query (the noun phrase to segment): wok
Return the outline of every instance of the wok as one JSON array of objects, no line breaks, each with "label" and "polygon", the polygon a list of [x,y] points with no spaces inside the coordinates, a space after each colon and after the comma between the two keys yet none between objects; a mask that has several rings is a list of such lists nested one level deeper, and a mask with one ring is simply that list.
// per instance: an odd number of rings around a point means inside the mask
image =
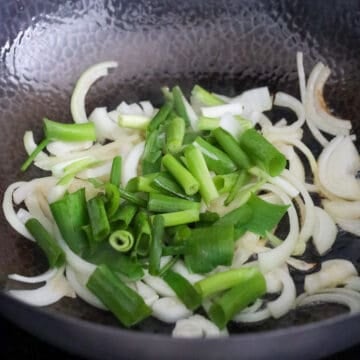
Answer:
[{"label": "wok", "polygon": [[[354,121],[354,132],[360,137],[360,3],[356,1],[171,1],[148,0],[100,1],[1,0],[0,5],[0,87],[1,169],[0,178],[1,198],[7,185],[19,179],[28,179],[40,173],[33,169],[22,175],[19,169],[25,156],[21,140],[26,129],[40,129],[41,118],[45,116],[61,121],[70,121],[69,98],[75,81],[81,72],[94,63],[106,60],[118,60],[119,67],[93,87],[87,97],[88,110],[98,106],[114,107],[123,100],[130,102],[149,99],[158,105],[161,101],[160,86],[179,84],[187,94],[195,82],[211,90],[231,96],[251,87],[268,85],[273,92],[280,90],[299,96],[295,56],[297,50],[304,51],[306,74],[319,59],[330,66],[332,74],[326,90],[326,99],[334,112]],[[113,358],[258,358],[311,358],[322,357],[360,343],[360,315],[349,316],[341,306],[325,305],[294,311],[281,319],[248,326],[231,326],[232,336],[226,339],[194,340],[172,339],[169,335],[172,327],[151,319],[131,330],[124,330],[111,315],[92,308],[79,300],[65,299],[53,306],[43,309],[33,308],[12,299],[0,291],[0,312],[23,329],[55,345],[84,356],[102,359]],[[15,233],[1,215],[0,254],[1,289],[7,289],[6,275],[15,272],[27,275],[34,275],[46,269],[46,263],[35,246]],[[326,258],[337,257],[349,259],[360,269],[360,239],[341,232],[333,250]]]}]

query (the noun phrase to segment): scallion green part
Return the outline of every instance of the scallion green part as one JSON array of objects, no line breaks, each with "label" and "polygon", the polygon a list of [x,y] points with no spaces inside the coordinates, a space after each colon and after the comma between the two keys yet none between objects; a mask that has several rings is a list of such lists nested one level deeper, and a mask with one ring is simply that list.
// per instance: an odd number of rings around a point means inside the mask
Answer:
[{"label": "scallion green part", "polygon": [[123,282],[120,279],[111,269],[104,265],[100,265],[93,273],[86,284],[89,289],[117,318],[125,327],[130,327],[138,323],[151,315],[152,311],[145,303],[141,296],[140,296]]},{"label": "scallion green part", "polygon": [[58,140],[68,142],[93,141],[97,140],[96,139],[95,125],[92,122],[71,124],[60,123],[44,118],[44,130],[46,139],[53,140]]},{"label": "scallion green part", "polygon": [[187,195],[192,195],[199,191],[199,183],[191,173],[171,154],[167,154],[162,158],[162,162],[164,166],[171,174],[179,184],[184,190]]},{"label": "scallion green part", "polygon": [[198,120],[198,128],[200,131],[204,131],[208,130],[210,131],[215,129],[219,127],[220,125],[220,119],[218,118],[213,118],[202,116],[200,116]]},{"label": "scallion green part", "polygon": [[133,219],[137,211],[137,206],[136,206],[132,204],[121,204],[117,210],[109,219],[111,223],[115,223],[117,228],[122,229],[126,229],[130,226],[129,225]]},{"label": "scallion green part", "polygon": [[136,241],[135,248],[135,254],[142,256],[147,256],[149,253],[152,239],[152,235],[151,228],[148,215],[145,211],[139,211],[134,220],[135,228]]},{"label": "scallion green part", "polygon": [[40,142],[34,150],[28,157],[21,167],[21,171],[26,171],[31,164],[35,159],[40,152],[49,144],[50,140],[46,138]]},{"label": "scallion green part", "polygon": [[99,242],[104,240],[110,233],[110,226],[106,212],[103,197],[98,195],[93,198],[87,201],[87,206],[89,217],[91,227],[94,241]]},{"label": "scallion green part", "polygon": [[116,186],[117,187],[119,187],[121,183],[122,165],[122,160],[121,156],[116,156],[113,158],[112,165],[110,175],[110,183]]},{"label": "scallion green part", "polygon": [[109,242],[112,247],[117,251],[121,252],[125,252],[130,251],[134,244],[134,238],[132,233],[126,230],[117,230],[112,233],[109,237]]},{"label": "scallion green part", "polygon": [[222,175],[216,175],[213,179],[213,181],[219,193],[220,194],[229,193],[231,189],[232,189],[238,178],[239,174],[239,172],[235,172],[231,173]]},{"label": "scallion green part", "polygon": [[106,206],[106,210],[108,218],[109,217],[113,216],[116,212],[120,205],[120,195],[119,188],[111,183],[106,183],[105,186]]},{"label": "scallion green part", "polygon": [[173,212],[185,210],[196,209],[198,212],[200,209],[200,203],[188,200],[162,194],[156,193],[150,193],[148,201],[148,210],[154,212],[161,212],[159,213],[168,212]]},{"label": "scallion green part", "polygon": [[157,175],[159,173],[153,173],[145,176],[138,176],[134,178],[130,179],[126,186],[126,190],[132,192],[145,192],[149,193],[156,192],[160,192],[152,184],[153,180]]},{"label": "scallion green part", "polygon": [[224,202],[224,203],[226,206],[230,204],[236,197],[239,192],[244,185],[245,185],[249,178],[249,176],[246,171],[242,170],[243,171],[240,171],[237,178],[235,182],[231,188],[227,197]]},{"label": "scallion green part", "polygon": [[30,219],[26,221],[25,226],[30,233],[35,239],[37,243],[45,254],[47,258],[50,268],[62,266],[65,262],[65,254],[61,248],[53,237],[44,227],[38,220],[34,218],[30,218]]},{"label": "scallion green part", "polygon": [[211,106],[222,105],[226,103],[221,99],[215,95],[212,94],[202,87],[198,85],[195,85],[191,93],[198,101],[207,106]]},{"label": "scallion green part", "polygon": [[163,217],[164,221],[164,226],[167,227],[175,226],[180,225],[187,224],[199,221],[199,210],[197,209],[188,209],[190,210],[186,210],[168,213],[165,213],[159,214]]},{"label": "scallion green part", "polygon": [[184,102],[184,96],[179,86],[175,86],[172,90],[172,92],[174,103],[174,107],[177,113],[180,117],[184,119],[186,125],[190,125],[190,120],[188,116]]},{"label": "scallion green part", "polygon": [[118,117],[118,122],[119,126],[127,128],[131,128],[135,129],[144,130],[147,128],[151,120],[149,117],[141,115],[132,115],[120,114]]},{"label": "scallion green part", "polygon": [[160,171],[161,165],[162,145],[160,140],[160,136],[161,132],[157,128],[147,135],[144,151],[141,162],[142,175],[145,175]]},{"label": "scallion green part", "polygon": [[171,101],[167,101],[159,110],[155,115],[148,126],[147,130],[148,132],[149,133],[159,128],[159,126],[165,122],[173,108],[173,102]]},{"label": "scallion green part", "polygon": [[185,133],[185,127],[186,127],[184,119],[180,117],[176,117],[172,119],[171,120],[167,126],[166,133],[166,148],[167,152],[174,153],[172,154],[177,153],[182,149],[183,141]]},{"label": "scallion green part", "polygon": [[195,288],[189,282],[189,281],[179,274],[169,269],[163,276],[163,278],[168,285],[173,289],[177,296],[183,303],[187,308],[193,311],[197,309],[201,304],[202,300],[201,297]]},{"label": "scallion green part", "polygon": [[152,239],[150,247],[149,260],[149,273],[155,276],[159,274],[160,270],[160,263],[164,233],[164,220],[161,215],[157,215],[153,217],[152,226]]},{"label": "scallion green part", "polygon": [[139,196],[122,188],[119,188],[120,197],[129,202],[135,205],[142,207],[146,207],[148,202]]}]

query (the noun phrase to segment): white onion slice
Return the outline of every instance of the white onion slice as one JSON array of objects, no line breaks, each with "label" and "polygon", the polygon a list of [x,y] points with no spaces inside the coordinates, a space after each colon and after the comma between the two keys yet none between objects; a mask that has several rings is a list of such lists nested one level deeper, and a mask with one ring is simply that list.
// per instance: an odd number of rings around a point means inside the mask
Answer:
[{"label": "white onion slice", "polygon": [[321,185],[329,192],[341,198],[349,200],[360,200],[360,180],[355,177],[357,172],[360,168],[360,157],[356,148],[349,136],[336,136],[324,149],[319,157],[318,162],[319,169],[318,174]]},{"label": "white onion slice", "polygon": [[240,122],[232,115],[228,113],[227,113],[222,116],[221,117],[219,126],[228,132],[234,137],[239,140],[239,137],[243,131],[243,128]]},{"label": "white onion slice", "polygon": [[270,311],[272,316],[277,319],[284,315],[291,309],[292,309],[295,303],[296,295],[296,290],[294,282],[292,278],[286,270],[280,268],[274,270],[276,277],[277,275],[282,283],[282,291],[280,296],[275,300],[268,303],[267,306]]},{"label": "white onion slice", "polygon": [[182,94],[182,100],[185,107],[185,110],[189,119],[190,123],[190,125],[194,131],[197,131],[198,129],[198,117],[191,105],[189,103],[187,99]]},{"label": "white onion slice", "polygon": [[268,87],[260,87],[258,88],[251,89],[244,92],[235,98],[231,99],[230,103],[238,103],[243,105],[244,112],[249,113],[256,111],[261,113],[265,111],[271,110],[272,106],[272,99]]},{"label": "white onion slice", "polygon": [[123,163],[122,176],[122,183],[125,187],[129,180],[137,176],[137,171],[141,157],[142,157],[145,147],[145,143],[144,141],[140,143],[139,143],[135,146],[132,149],[128,154],[125,159]]},{"label": "white onion slice", "polygon": [[148,117],[153,117],[155,115],[156,111],[150,101],[142,101],[139,103],[142,108],[143,112],[144,115]]},{"label": "white onion slice", "polygon": [[335,220],[338,225],[344,230],[358,236],[360,236],[360,219],[352,219],[336,218]]},{"label": "white onion slice", "polygon": [[113,61],[108,61],[99,63],[90,67],[82,73],[75,86],[71,99],[71,112],[74,123],[85,123],[88,121],[85,108],[85,98],[87,93],[90,88],[98,79],[107,75],[109,69],[117,67],[117,63]]},{"label": "white onion slice", "polygon": [[58,156],[62,156],[68,153],[85,150],[89,149],[93,144],[93,142],[92,141],[72,142],[56,141],[52,141],[54,142],[50,142],[47,146],[47,150],[53,155]]},{"label": "white onion slice", "polygon": [[178,273],[182,276],[192,284],[205,278],[203,277],[205,276],[198,274],[194,273],[190,273],[188,269],[183,262],[183,261],[180,260],[176,262],[172,268],[172,270]]},{"label": "white onion slice", "polygon": [[196,314],[186,319],[181,319],[177,321],[172,333],[172,337],[185,338],[207,338],[223,336],[227,336],[228,334],[226,330],[220,330],[217,326],[207,319],[200,315]]},{"label": "white onion slice", "polygon": [[8,278],[19,282],[31,284],[34,284],[48,281],[49,280],[53,277],[54,277],[56,273],[59,270],[56,268],[51,268],[53,269],[49,269],[45,272],[39,275],[35,276],[27,277],[29,276],[24,276],[17,274],[10,274],[9,273]]},{"label": "white onion slice", "polygon": [[335,200],[331,200],[323,199],[322,204],[327,213],[328,213],[334,218],[342,218],[353,219],[360,218],[360,200],[358,201]]},{"label": "white onion slice", "polygon": [[265,308],[253,313],[240,313],[233,318],[233,321],[237,322],[248,323],[259,322],[267,319],[271,317],[271,314],[269,308]]},{"label": "white onion slice", "polygon": [[21,301],[34,306],[46,306],[55,303],[65,296],[71,297],[75,298],[75,293],[71,288],[63,275],[64,269],[63,267],[58,269],[54,276],[47,281],[45,285],[36,289],[30,290],[9,290],[8,293],[11,296]]},{"label": "white onion slice", "polygon": [[78,173],[75,177],[86,180],[90,178],[97,178],[104,177],[109,178],[109,175],[111,171],[112,164],[112,160],[108,161],[103,164],[99,166],[89,168]]},{"label": "white onion slice", "polygon": [[305,291],[309,294],[314,294],[320,290],[328,288],[335,287],[344,283],[350,277],[358,275],[357,271],[353,264],[350,261],[342,259],[336,259],[334,260],[329,260],[322,263],[322,267],[320,271],[306,276],[304,283],[304,287]]},{"label": "white onion slice", "polygon": [[315,267],[316,265],[317,267],[317,263],[309,263],[299,259],[292,257],[291,257],[287,260],[287,264],[296,269],[302,271],[309,271]]},{"label": "white onion slice", "polygon": [[95,307],[104,310],[108,310],[105,306],[92,292],[87,289],[86,284],[88,280],[88,277],[77,274],[70,266],[66,266],[66,277],[69,283],[77,295],[83,300],[89,304]]},{"label": "white onion slice", "polygon": [[152,306],[153,303],[159,299],[159,297],[157,293],[149,286],[140,280],[135,283],[137,293],[142,297],[144,301],[148,306]]},{"label": "white onion slice", "polygon": [[304,68],[303,63],[303,53],[301,52],[297,52],[296,57],[297,67],[299,83],[300,94],[301,96],[301,100],[303,104],[305,103],[306,89],[306,81]]},{"label": "white onion slice", "polygon": [[264,275],[265,277],[267,293],[277,293],[281,291],[283,286],[281,281],[278,275],[275,271],[276,269],[272,271],[267,273]]},{"label": "white onion slice", "polygon": [[327,212],[322,209],[318,207],[315,207],[315,222],[313,231],[312,240],[319,254],[319,255],[323,255],[331,248],[335,241],[337,234],[337,229],[333,219],[329,216]]},{"label": "white onion slice", "polygon": [[2,205],[4,214],[7,221],[13,228],[13,229],[26,238],[30,240],[34,241],[33,237],[26,228],[24,224],[20,220],[17,215],[14,208],[13,201],[13,194],[15,190],[22,186],[26,184],[26,182],[15,182],[8,187],[5,192]]},{"label": "white onion slice", "polygon": [[354,276],[352,277],[351,277],[347,280],[346,280],[345,284],[345,288],[347,288],[360,292],[360,276]]},{"label": "white onion slice", "polygon": [[[33,132],[31,131],[26,131],[24,135],[23,140],[25,150],[29,156],[36,148],[37,148],[38,144],[36,144],[33,136]],[[42,151],[40,151],[34,160],[39,160],[48,158],[48,155]]]},{"label": "white onion slice", "polygon": [[175,292],[173,290],[162,278],[148,274],[147,274],[143,277],[142,281],[143,281],[160,295],[164,297],[168,297],[171,298],[176,296]]},{"label": "white onion slice", "polygon": [[152,315],[156,318],[166,323],[174,323],[180,319],[184,319],[190,316],[193,313],[188,309],[185,306],[180,300],[175,297],[164,297],[155,301],[152,305]]},{"label": "white onion slice", "polygon": [[233,103],[229,104],[219,105],[214,106],[204,107],[201,108],[201,112],[203,116],[216,118],[217,117],[221,117],[226,114],[235,115],[241,115],[243,112],[243,105],[238,103]]}]

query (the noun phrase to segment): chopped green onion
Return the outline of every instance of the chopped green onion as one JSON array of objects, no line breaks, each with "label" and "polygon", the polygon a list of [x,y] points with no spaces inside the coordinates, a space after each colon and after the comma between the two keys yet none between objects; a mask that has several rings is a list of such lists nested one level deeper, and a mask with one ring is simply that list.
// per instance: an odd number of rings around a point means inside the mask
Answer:
[{"label": "chopped green onion", "polygon": [[222,225],[220,226],[212,226],[193,229],[189,238],[186,239],[186,249],[185,262],[190,270],[196,273],[205,273],[209,272],[220,265],[230,266],[232,261],[234,250],[234,227],[231,225]]},{"label": "chopped green onion", "polygon": [[180,117],[184,119],[186,125],[190,125],[190,120],[188,116],[184,102],[184,96],[179,86],[175,86],[172,90],[172,92],[174,103],[174,107],[177,113]]},{"label": "chopped green onion", "polygon": [[[175,265],[178,260],[179,256],[175,256],[169,260],[161,269],[158,276],[161,277]],[[163,251],[162,255],[167,256],[164,254],[164,250],[167,248],[163,248]],[[176,253],[175,255],[177,255]]]},{"label": "chopped green onion", "polygon": [[214,294],[228,289],[240,284],[244,282],[252,279],[259,271],[256,267],[249,267],[251,266],[241,268],[228,270],[211,275],[199,281],[194,284],[195,289],[201,294],[202,298],[208,297]]},{"label": "chopped green onion", "polygon": [[65,254],[62,249],[55,240],[37,219],[31,218],[25,222],[25,226],[30,233],[35,239],[37,244],[38,244],[45,254],[47,258],[50,268],[62,266],[65,262]]},{"label": "chopped green onion", "polygon": [[157,175],[159,173],[152,173],[154,174],[149,174],[145,176],[138,176],[134,178],[130,179],[126,186],[126,190],[132,192],[149,192],[147,193],[155,192],[159,192],[152,184],[153,180]]},{"label": "chopped green onion", "polygon": [[91,227],[93,235],[94,241],[99,242],[104,240],[110,233],[110,225],[107,216],[104,202],[102,197],[98,195],[91,199],[87,201],[87,206],[89,217]]},{"label": "chopped green onion", "polygon": [[219,195],[215,186],[213,182],[205,161],[204,157],[202,153],[198,148],[193,145],[188,145],[184,152],[187,164],[190,171],[200,184],[200,194],[207,204],[218,197]]},{"label": "chopped green onion", "polygon": [[35,159],[40,152],[49,144],[50,140],[48,139],[43,139],[37,146],[32,153],[28,156],[27,160],[23,163],[21,167],[21,171],[26,171],[31,164]]},{"label": "chopped green onion", "polygon": [[172,227],[168,227],[167,231],[172,236],[169,241],[171,241],[171,244],[177,245],[183,243],[191,234],[191,230],[188,225],[182,224],[184,225],[180,225]]},{"label": "chopped green onion", "polygon": [[237,168],[236,164],[232,161],[228,155],[214,146],[209,143],[201,137],[197,137],[193,144],[196,147],[200,150],[204,157],[207,165],[209,169],[213,171],[217,174],[227,174],[235,171]]},{"label": "chopped green onion", "polygon": [[167,101],[159,110],[153,118],[148,126],[147,130],[148,132],[149,133],[159,128],[159,126],[165,122],[173,108],[173,104],[172,101]]},{"label": "chopped green onion", "polygon": [[117,251],[122,252],[126,252],[130,250],[133,247],[134,243],[134,238],[131,232],[130,232],[126,230],[117,230],[110,235],[109,240],[110,245]]},{"label": "chopped green onion", "polygon": [[119,192],[121,197],[122,198],[133,204],[137,205],[141,207],[146,207],[147,205],[147,201],[133,193],[121,188],[119,188]]},{"label": "chopped green onion", "polygon": [[200,203],[195,202],[188,200],[173,197],[157,193],[150,193],[148,203],[148,210],[154,212],[173,212],[192,209],[200,210]]},{"label": "chopped green onion", "polygon": [[164,220],[161,215],[157,215],[153,217],[152,226],[152,239],[150,248],[149,259],[149,273],[155,276],[159,274],[160,270],[160,262],[162,250],[162,246],[164,233]]},{"label": "chopped green onion", "polygon": [[105,186],[105,193],[107,202],[106,205],[106,211],[109,218],[114,215],[119,207],[120,203],[120,195],[119,188],[114,185],[111,183],[107,183]]},{"label": "chopped green onion", "polygon": [[58,140],[67,142],[90,141],[95,141],[96,139],[95,125],[91,122],[76,124],[68,124],[56,122],[48,119],[44,117],[44,130],[46,139],[53,140]]},{"label": "chopped green onion", "polygon": [[219,193],[221,194],[230,192],[237,180],[239,175],[239,172],[233,172],[235,173],[231,173],[222,175],[216,175],[213,179],[213,181]]},{"label": "chopped green onion", "polygon": [[160,143],[159,137],[160,135],[160,131],[156,129],[147,135],[143,156],[141,163],[142,170],[142,174],[145,175],[160,171],[161,165],[161,157],[162,153],[161,151],[162,147]]},{"label": "chopped green onion", "polygon": [[87,239],[85,234],[82,229],[82,227],[88,224],[89,220],[85,195],[85,189],[83,188],[73,193],[68,193],[64,195],[64,197],[50,204],[50,208],[53,216],[63,238],[72,251],[79,255],[81,255],[87,246]]},{"label": "chopped green onion", "polygon": [[235,228],[240,227],[249,222],[253,214],[253,209],[247,204],[245,204],[240,207],[233,210],[222,217],[214,224],[217,225],[233,225]]},{"label": "chopped green onion", "polygon": [[249,178],[248,174],[244,171],[240,171],[239,173],[236,181],[230,190],[230,191],[224,203],[226,206],[230,204],[235,198],[239,193],[240,190],[244,185]]},{"label": "chopped green onion", "polygon": [[264,277],[258,270],[252,277],[244,281],[240,284],[232,288],[223,294],[220,298],[216,299],[208,312],[211,320],[222,330],[230,320],[238,313],[266,293],[266,283]]},{"label": "chopped green onion", "polygon": [[177,153],[181,150],[185,133],[185,121],[180,117],[174,117],[169,123],[166,130],[166,146],[167,152],[173,153]]},{"label": "chopped green onion", "polygon": [[213,130],[219,127],[220,125],[220,119],[218,118],[213,118],[202,116],[200,116],[198,122],[198,128],[200,131]]},{"label": "chopped green onion", "polygon": [[122,159],[121,156],[115,156],[112,162],[112,165],[110,175],[110,183],[116,186],[117,187],[119,187],[121,182],[122,163]]},{"label": "chopped green onion", "polygon": [[135,218],[134,222],[135,224],[136,243],[135,246],[135,253],[141,256],[145,256],[149,254],[152,239],[151,238],[152,234],[148,216],[145,211],[140,211]]},{"label": "chopped green onion", "polygon": [[250,159],[246,153],[242,149],[237,142],[234,137],[222,128],[217,128],[212,132],[221,147],[227,154],[236,165],[241,169],[248,169],[251,165]]},{"label": "chopped green onion", "polygon": [[284,169],[286,165],[286,160],[285,156],[281,153],[256,130],[252,128],[247,130],[241,135],[240,140],[240,146],[255,163],[266,171],[272,176],[276,176],[280,174]]},{"label": "chopped green onion", "polygon": [[118,122],[119,126],[127,128],[139,129],[142,130],[146,129],[151,120],[150,118],[142,115],[130,115],[120,114],[118,117]]},{"label": "chopped green onion", "polygon": [[167,227],[181,225],[195,222],[199,221],[199,210],[197,209],[188,209],[190,210],[177,211],[179,212],[165,213],[161,214],[161,215],[164,219],[164,226]]},{"label": "chopped green onion", "polygon": [[201,304],[202,300],[199,294],[189,281],[179,274],[173,271],[169,270],[163,275],[163,278],[168,285],[173,289],[177,296],[184,304],[187,308],[193,311],[197,309]]},{"label": "chopped green onion", "polygon": [[151,310],[145,303],[141,296],[139,296],[136,292],[126,285],[120,279],[111,269],[104,265],[100,265],[93,273],[90,277],[87,283],[87,286],[92,293],[116,316],[121,323],[127,327],[133,326],[147,317],[151,315]]},{"label": "chopped green onion", "polygon": [[137,207],[135,205],[131,204],[123,204],[125,205],[120,205],[120,206],[117,210],[109,219],[111,223],[115,223],[117,228],[120,229],[127,229],[129,225],[134,217],[137,211]]},{"label": "chopped green onion", "polygon": [[215,95],[212,94],[200,86],[199,85],[195,85],[191,93],[198,101],[207,106],[213,106],[225,104],[226,103]]},{"label": "chopped green onion", "polygon": [[200,213],[200,222],[207,223],[213,223],[219,220],[220,216],[215,212],[211,212],[207,211],[203,213]]},{"label": "chopped green onion", "polygon": [[199,189],[199,183],[194,177],[175,157],[170,154],[166,154],[162,159],[162,162],[164,166],[181,186],[184,190],[187,195],[192,195],[196,193]]}]

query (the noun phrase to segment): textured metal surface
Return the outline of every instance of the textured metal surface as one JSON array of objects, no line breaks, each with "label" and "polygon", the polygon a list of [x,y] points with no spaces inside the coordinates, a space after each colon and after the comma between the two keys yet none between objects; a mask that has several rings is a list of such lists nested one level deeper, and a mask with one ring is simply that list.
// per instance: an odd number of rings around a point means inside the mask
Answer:
[{"label": "textured metal surface", "polygon": [[[323,60],[333,71],[325,92],[329,106],[342,116],[355,121],[355,133],[360,136],[360,7],[359,1],[193,1],[98,1],[94,0],[74,1],[26,0],[21,1],[1,0],[0,5],[0,148],[0,197],[9,184],[20,179],[28,179],[40,173],[33,169],[25,174],[20,173],[19,168],[25,156],[21,140],[25,130],[36,129],[35,133],[39,134],[42,117],[46,116],[61,121],[70,121],[69,105],[70,93],[79,74],[90,65],[103,60],[117,60],[120,66],[106,78],[99,81],[92,89],[87,99],[88,111],[95,106],[107,106],[111,108],[123,100],[130,102],[137,100],[150,99],[156,103],[160,101],[160,86],[178,84],[188,91],[196,82],[216,92],[232,95],[250,87],[269,85],[272,91],[286,91],[298,97],[295,55],[297,50],[303,50],[307,74],[316,61]],[[8,273],[16,272],[29,275],[41,272],[45,268],[40,253],[33,245],[14,233],[1,215],[0,222],[0,281]],[[292,313],[280,320],[254,326],[232,327],[233,332],[258,331],[292,326],[326,318],[343,311],[342,307],[324,306],[316,310],[303,310]],[[78,300],[65,299],[47,310],[104,324],[118,325],[111,315],[96,310]],[[359,266],[360,258],[360,240],[341,233],[333,252],[328,256],[349,258]],[[170,328],[155,320],[149,320],[135,329],[147,332],[168,332]]]}]

